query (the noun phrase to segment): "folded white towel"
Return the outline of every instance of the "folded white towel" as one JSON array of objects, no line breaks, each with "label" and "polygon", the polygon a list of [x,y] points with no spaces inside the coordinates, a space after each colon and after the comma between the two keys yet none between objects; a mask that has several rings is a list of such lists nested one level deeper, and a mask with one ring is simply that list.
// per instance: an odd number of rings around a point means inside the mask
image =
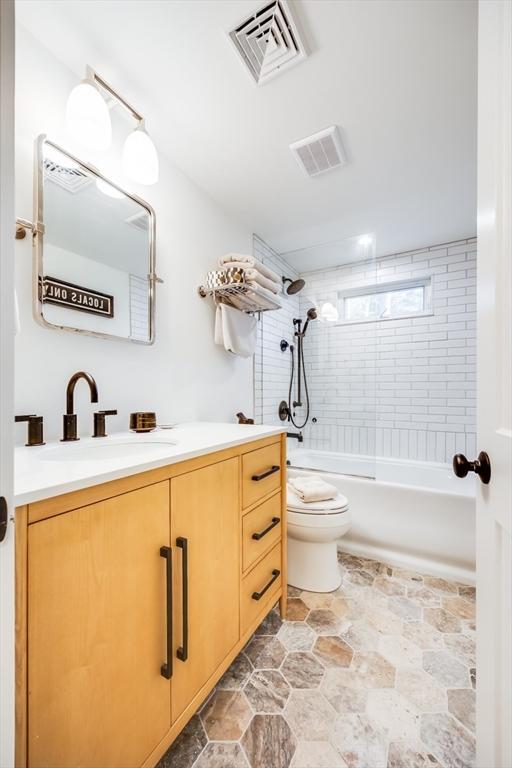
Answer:
[{"label": "folded white towel", "polygon": [[335,498],[338,493],[337,488],[321,479],[310,476],[291,478],[288,483],[294,493],[304,502],[324,501]]},{"label": "folded white towel", "polygon": [[253,355],[255,351],[257,338],[257,321],[255,317],[225,304],[219,304],[217,308],[215,328],[215,339],[216,343],[223,344],[226,350],[236,355],[243,357],[249,357]]},{"label": "folded white towel", "polygon": [[251,294],[251,289],[252,285],[256,288],[255,284],[250,284],[249,285],[248,297],[254,296],[255,302],[259,298],[268,299],[272,308],[275,308],[276,303],[277,304],[282,307],[282,303],[279,297],[275,294],[258,284],[257,286],[257,297],[253,294]]},{"label": "folded white towel", "polygon": [[251,283],[256,283],[276,294],[280,293],[282,289],[282,282],[279,283],[270,279],[261,273],[258,268],[248,266],[247,263],[241,262],[230,262],[229,267],[238,267],[243,269],[245,274],[246,282]]},{"label": "folded white towel", "polygon": [[282,281],[280,276],[257,259],[254,256],[234,253],[229,253],[219,259],[219,264],[221,267],[225,267],[234,263],[240,265],[256,268],[262,275],[275,282],[281,285]]}]

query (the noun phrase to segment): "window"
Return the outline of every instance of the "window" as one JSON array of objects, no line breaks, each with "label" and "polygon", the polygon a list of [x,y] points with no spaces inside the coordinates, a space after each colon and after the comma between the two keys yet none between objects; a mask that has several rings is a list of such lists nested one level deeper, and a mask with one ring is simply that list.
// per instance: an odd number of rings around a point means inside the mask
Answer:
[{"label": "window", "polygon": [[432,310],[431,293],[431,277],[414,280],[410,280],[391,283],[384,283],[341,292],[338,294],[340,309],[341,322],[350,323],[377,321],[431,314]]}]

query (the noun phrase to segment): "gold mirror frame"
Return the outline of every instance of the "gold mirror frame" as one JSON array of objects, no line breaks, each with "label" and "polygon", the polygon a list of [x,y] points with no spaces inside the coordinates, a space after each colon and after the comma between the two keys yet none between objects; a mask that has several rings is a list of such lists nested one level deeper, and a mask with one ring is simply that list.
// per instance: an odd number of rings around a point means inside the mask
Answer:
[{"label": "gold mirror frame", "polygon": [[[35,155],[34,218],[32,228],[34,252],[33,263],[33,314],[36,321],[45,328],[66,331],[99,338],[130,342],[141,345],[152,345],[155,340],[155,284],[163,282],[156,274],[156,252],[155,241],[156,217],[153,208],[145,201],[139,197],[128,192],[99,172],[94,166],[79,159],[63,148],[47,138],[46,134],[42,134],[36,138]],[[69,326],[50,323],[44,318],[42,302],[39,297],[39,285],[43,278],[43,259],[45,227],[44,222],[44,159],[43,148],[45,144],[50,146],[66,156],[95,177],[102,180],[144,208],[148,212],[150,221],[149,228],[148,298],[148,316],[149,338],[143,341],[116,335],[76,328]]]}]

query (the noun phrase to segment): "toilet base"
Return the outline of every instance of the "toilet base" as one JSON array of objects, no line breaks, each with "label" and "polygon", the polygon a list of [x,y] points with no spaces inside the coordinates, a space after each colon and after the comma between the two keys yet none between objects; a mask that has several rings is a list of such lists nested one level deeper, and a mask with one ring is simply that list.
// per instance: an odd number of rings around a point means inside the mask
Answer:
[{"label": "toilet base", "polygon": [[337,555],[337,540],[326,542],[308,542],[295,539],[288,536],[288,583],[298,589],[314,592],[331,592],[339,588],[342,581],[341,570],[338,564]]}]

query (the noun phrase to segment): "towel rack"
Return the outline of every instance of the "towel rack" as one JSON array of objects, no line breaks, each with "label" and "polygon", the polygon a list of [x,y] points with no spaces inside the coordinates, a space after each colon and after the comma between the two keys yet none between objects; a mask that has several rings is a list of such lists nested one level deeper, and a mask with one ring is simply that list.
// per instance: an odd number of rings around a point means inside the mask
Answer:
[{"label": "towel rack", "polygon": [[[245,282],[244,270],[229,270],[217,270],[207,273],[207,286],[200,285],[197,292],[202,299],[212,295],[215,301],[221,301],[245,312],[260,312],[280,309],[282,305],[278,299],[273,299],[260,291],[257,284]],[[226,278],[231,282],[223,282]]]}]

